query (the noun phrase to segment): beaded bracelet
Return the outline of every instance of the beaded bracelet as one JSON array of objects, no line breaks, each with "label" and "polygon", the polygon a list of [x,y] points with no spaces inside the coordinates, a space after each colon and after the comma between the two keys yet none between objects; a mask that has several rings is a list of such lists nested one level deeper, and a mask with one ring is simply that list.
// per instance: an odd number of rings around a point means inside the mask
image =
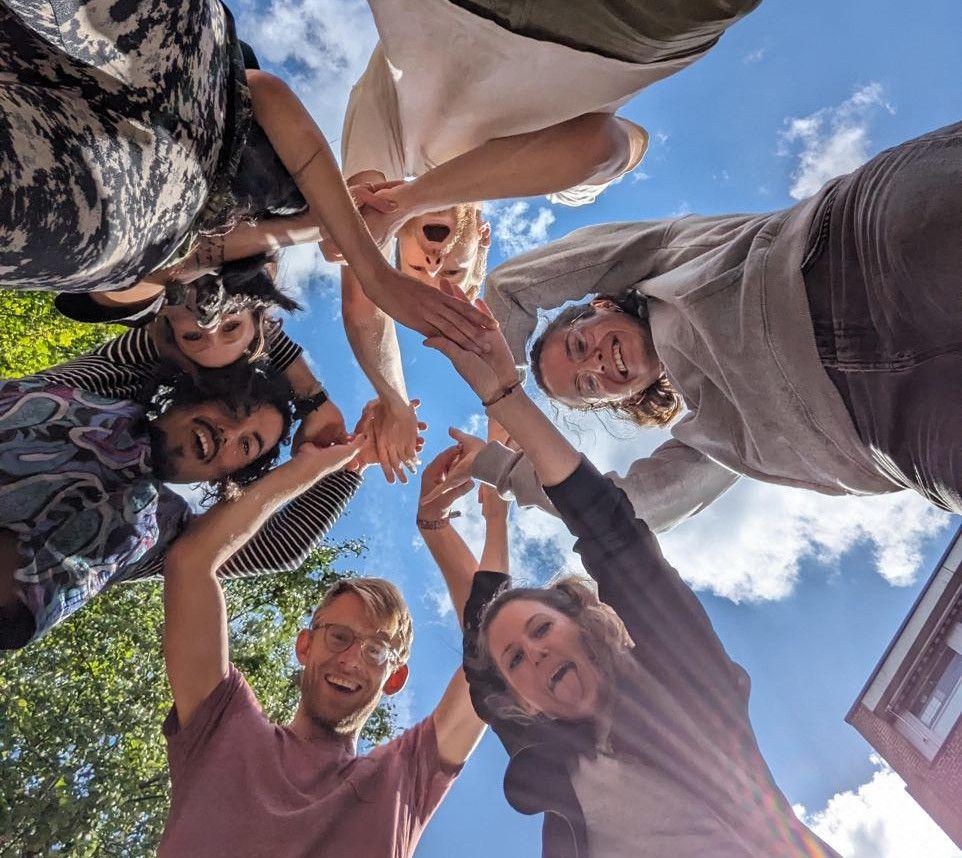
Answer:
[{"label": "beaded bracelet", "polygon": [[481,404],[484,408],[488,408],[499,402],[511,394],[522,385],[520,380],[516,380],[515,382],[501,390],[499,394],[486,401],[482,400]]},{"label": "beaded bracelet", "polygon": [[461,511],[453,511],[446,516],[440,519],[425,519],[418,517],[416,520],[417,527],[422,530],[439,530],[450,525],[450,520],[461,516]]}]

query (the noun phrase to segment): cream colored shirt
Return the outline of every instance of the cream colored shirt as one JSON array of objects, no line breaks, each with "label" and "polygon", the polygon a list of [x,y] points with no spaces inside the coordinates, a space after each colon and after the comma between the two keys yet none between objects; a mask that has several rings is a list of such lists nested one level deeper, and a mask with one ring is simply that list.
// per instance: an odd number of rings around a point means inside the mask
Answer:
[{"label": "cream colored shirt", "polygon": [[[700,53],[680,59],[644,65],[621,61],[516,34],[444,0],[369,0],[380,37],[366,70],[351,92],[342,135],[342,166],[346,177],[374,169],[390,180],[415,177],[490,140],[540,130],[591,112],[613,113],[641,89],[693,62]],[[574,206],[592,202],[607,185],[639,164],[647,147],[647,134],[641,127],[621,118],[631,138],[631,156],[610,175],[595,176],[593,182],[549,195],[550,201]]]}]

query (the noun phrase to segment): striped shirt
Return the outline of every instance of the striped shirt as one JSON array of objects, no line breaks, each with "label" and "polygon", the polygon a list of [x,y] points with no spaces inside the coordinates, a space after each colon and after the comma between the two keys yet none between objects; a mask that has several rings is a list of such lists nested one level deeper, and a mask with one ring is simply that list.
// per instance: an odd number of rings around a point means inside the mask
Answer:
[{"label": "striped shirt", "polygon": [[[87,354],[38,374],[51,381],[110,398],[128,399],[146,404],[154,394],[164,362],[148,327],[133,329],[105,343]],[[268,357],[272,372],[283,373],[302,353],[303,349],[286,335],[279,321],[269,325],[266,336]]]},{"label": "striped shirt", "polygon": [[[297,569],[332,528],[361,484],[361,477],[352,471],[341,471],[329,475],[276,512],[247,543],[220,568],[218,575],[227,578],[245,577]],[[157,350],[145,329],[133,329],[87,354],[29,377],[68,386],[111,399],[127,399],[143,402],[153,394],[162,364]],[[120,571],[111,579],[111,583],[151,578],[162,575],[166,546],[159,545],[137,563]],[[297,359],[302,350],[282,332],[279,325],[269,335],[270,357],[274,368],[281,371]]]}]

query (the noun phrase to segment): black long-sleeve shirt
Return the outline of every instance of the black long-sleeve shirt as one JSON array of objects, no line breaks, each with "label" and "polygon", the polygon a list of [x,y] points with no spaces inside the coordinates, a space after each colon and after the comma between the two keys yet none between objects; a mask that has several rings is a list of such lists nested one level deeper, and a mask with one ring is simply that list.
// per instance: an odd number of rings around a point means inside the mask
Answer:
[{"label": "black long-sleeve shirt", "polygon": [[[748,858],[838,858],[798,821],[773,779],[758,748],[748,716],[749,682],[746,672],[729,658],[698,598],[663,557],[656,538],[636,515],[626,494],[585,460],[569,478],[545,491],[577,541],[574,547],[587,571],[598,584],[599,597],[618,613],[635,645],[631,652],[633,666],[616,679],[610,739],[616,760],[634,767],[634,780],[650,783],[652,796],[611,796],[629,843],[639,836],[640,803],[662,795],[663,816],[631,854],[672,854],[674,858],[704,854],[704,839],[696,846],[691,820],[705,820],[705,836],[716,846],[710,854]],[[545,812],[544,855],[553,858],[587,855],[593,828],[579,801],[573,776],[583,761],[597,754],[595,730],[590,724],[541,721],[529,726],[498,718],[488,706],[481,689],[490,687],[491,675],[481,673],[476,661],[478,628],[484,607],[508,580],[508,576],[479,571],[465,610],[465,665],[476,709],[494,728],[512,757],[505,778],[505,795],[515,808],[527,814]],[[603,836],[609,844],[619,836],[608,827]],[[669,847],[664,839],[666,831],[677,835]]]}]

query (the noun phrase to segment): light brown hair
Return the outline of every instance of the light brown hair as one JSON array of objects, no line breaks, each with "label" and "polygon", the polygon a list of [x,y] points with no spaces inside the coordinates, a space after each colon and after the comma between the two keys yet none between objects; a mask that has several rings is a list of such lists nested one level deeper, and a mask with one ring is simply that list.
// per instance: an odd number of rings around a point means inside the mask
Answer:
[{"label": "light brown hair", "polygon": [[[684,403],[663,370],[656,380],[644,390],[618,401],[605,401],[586,405],[575,410],[588,411],[606,410],[641,427],[664,427],[670,424],[682,409]],[[555,397],[546,384],[541,367],[541,355],[548,337],[570,326],[579,319],[589,318],[597,313],[597,308],[591,303],[572,306],[559,313],[548,325],[531,347],[529,359],[532,374],[539,388],[551,399]],[[608,301],[619,311],[638,318],[639,324],[648,325],[646,314],[638,309],[644,307],[644,299],[634,292],[621,296],[598,296]]]},{"label": "light brown hair", "polygon": [[511,601],[525,599],[540,602],[567,616],[580,627],[582,641],[588,655],[601,675],[604,695],[612,692],[617,674],[626,668],[627,657],[634,644],[623,622],[614,609],[599,599],[593,581],[583,576],[572,575],[562,577],[543,588],[525,587],[503,589],[485,608],[479,624],[477,668],[492,681],[482,691],[483,699],[493,715],[499,718],[530,724],[544,716],[532,716],[523,710],[509,688],[487,645],[487,636],[491,623],[503,607]]},{"label": "light brown hair", "polygon": [[376,623],[395,628],[391,643],[398,655],[398,665],[407,663],[413,641],[413,627],[411,614],[405,601],[398,588],[392,582],[378,578],[349,578],[338,581],[326,591],[312,617],[312,626],[320,612],[339,596],[348,593],[353,593],[361,600],[371,620]]}]

